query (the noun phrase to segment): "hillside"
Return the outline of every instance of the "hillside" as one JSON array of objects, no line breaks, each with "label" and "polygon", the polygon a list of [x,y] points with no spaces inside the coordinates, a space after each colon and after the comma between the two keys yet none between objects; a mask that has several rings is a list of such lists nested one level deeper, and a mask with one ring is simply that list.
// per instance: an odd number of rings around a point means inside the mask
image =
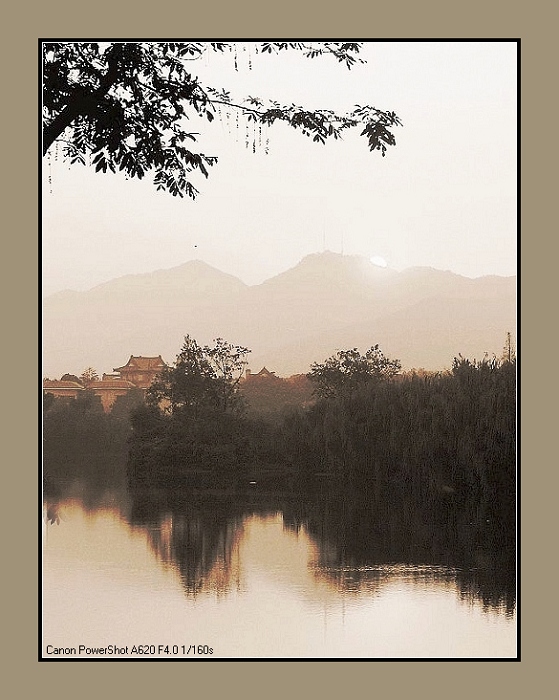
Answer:
[{"label": "hillside", "polygon": [[474,279],[430,268],[411,268],[400,272],[375,266],[365,258],[328,253],[309,255],[295,267],[260,284],[249,287],[236,278],[197,260],[164,271],[121,277],[84,292],[60,292],[45,299],[43,310],[44,376],[56,377],[66,372],[80,373],[86,366],[94,366],[100,374],[122,364],[131,355],[160,355],[172,362],[186,333],[207,344],[217,337],[251,348],[250,366],[257,371],[264,364],[281,376],[306,372],[313,361],[324,359],[338,348],[357,346],[362,349],[378,342],[386,354],[399,358],[405,368],[441,369],[449,366],[457,353],[473,357],[502,352],[506,332],[516,330],[516,277],[485,277]]}]

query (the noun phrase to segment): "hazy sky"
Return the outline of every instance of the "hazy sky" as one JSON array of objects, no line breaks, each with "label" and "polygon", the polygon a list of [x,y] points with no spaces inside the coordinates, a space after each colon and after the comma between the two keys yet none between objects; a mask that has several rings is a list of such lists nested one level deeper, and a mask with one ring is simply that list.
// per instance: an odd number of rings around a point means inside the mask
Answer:
[{"label": "hazy sky", "polygon": [[[383,257],[395,270],[421,264],[472,276],[516,274],[516,156],[517,144],[516,45],[512,42],[369,42],[361,53],[368,63],[349,70],[329,57],[308,60],[294,53],[275,57],[256,55],[249,44],[239,45],[236,73],[231,55],[209,57],[192,64],[204,84],[230,89],[233,95],[267,97],[289,104],[349,111],[356,103],[396,111],[404,125],[396,130],[397,147],[389,148],[386,157],[369,152],[364,137],[349,132],[342,141],[320,145],[281,124],[260,135],[250,129],[248,150],[244,123],[237,129],[233,120],[217,120],[211,125],[195,116],[190,128],[200,131],[198,150],[220,158],[208,177],[194,180],[201,193],[195,202],[156,192],[149,178],[140,182],[78,166],[69,167],[52,155],[43,161],[43,287],[45,295],[63,289],[83,290],[118,276],[171,267],[198,258],[253,285],[294,265],[305,255],[323,250]],[[266,136],[269,140],[269,154],[265,153]],[[251,152],[255,136],[257,153]]]}]

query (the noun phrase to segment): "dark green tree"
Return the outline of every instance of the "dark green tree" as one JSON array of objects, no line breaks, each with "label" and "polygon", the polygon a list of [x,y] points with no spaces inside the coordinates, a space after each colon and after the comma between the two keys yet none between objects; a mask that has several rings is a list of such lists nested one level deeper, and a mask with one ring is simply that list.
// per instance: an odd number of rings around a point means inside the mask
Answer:
[{"label": "dark green tree", "polygon": [[138,407],[131,415],[133,432],[131,436],[128,473],[131,485],[149,485],[164,488],[223,484],[235,481],[246,466],[250,450],[249,440],[246,434],[243,402],[237,388],[245,365],[246,348],[233,345],[219,338],[210,346],[200,346],[191,336],[186,336],[182,349],[173,365],[165,368],[152,384],[146,395],[147,405]]},{"label": "dark green tree", "polygon": [[174,415],[179,414],[197,419],[208,413],[237,414],[242,410],[243,403],[238,387],[246,363],[245,358],[250,351],[245,347],[233,345],[220,338],[216,339],[213,346],[200,346],[196,340],[187,335],[180,353],[173,366],[166,367],[153,383],[146,394],[149,405],[162,407],[164,411]]},{"label": "dark green tree", "polygon": [[348,350],[339,351],[322,363],[313,363],[307,377],[316,385],[315,394],[321,398],[328,398],[349,396],[362,387],[377,382],[391,379],[401,371],[401,364],[399,360],[392,360],[384,356],[377,344],[368,349],[363,356],[356,348]]},{"label": "dark green tree", "polygon": [[[199,134],[188,127],[188,119],[197,115],[211,123],[222,108],[233,111],[244,120],[260,127],[282,121],[319,143],[338,138],[349,128],[360,127],[371,151],[379,149],[384,157],[388,146],[396,144],[392,129],[402,123],[395,113],[368,106],[357,106],[348,114],[337,114],[328,109],[312,110],[249,96],[236,102],[227,91],[202,84],[194,71],[193,63],[209,52],[237,52],[236,43],[200,42],[43,42],[43,154],[47,153],[55,141],[61,143],[62,157],[72,164],[92,164],[96,171],[123,171],[127,176],[141,179],[148,173],[152,175],[157,189],[170,192],[174,196],[194,198],[198,192],[190,180],[190,172],[197,171],[208,177],[208,168],[216,163],[217,157],[190,150],[187,144],[196,142]],[[360,43],[321,42],[309,44],[301,42],[256,42],[252,45],[256,53],[278,53],[289,50],[298,51],[308,58],[328,55],[350,68],[359,60]]]}]

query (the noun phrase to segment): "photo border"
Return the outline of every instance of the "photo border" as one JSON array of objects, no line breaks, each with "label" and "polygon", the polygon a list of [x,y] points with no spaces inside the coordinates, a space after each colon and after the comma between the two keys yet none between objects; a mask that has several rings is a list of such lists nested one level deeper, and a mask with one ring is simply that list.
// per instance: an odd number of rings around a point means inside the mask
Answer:
[{"label": "photo border", "polygon": [[[548,339],[553,348],[554,328],[542,333],[547,317],[545,299],[553,296],[553,288],[545,296],[536,284],[547,272],[557,245],[542,233],[553,223],[545,205],[554,180],[549,154],[547,122],[554,113],[553,61],[552,18],[543,2],[530,3],[521,9],[506,2],[475,2],[457,9],[447,2],[401,3],[381,9],[364,3],[286,3],[264,10],[258,3],[213,4],[194,9],[165,2],[158,4],[156,17],[141,12],[142,3],[135,3],[136,20],[130,16],[130,9],[102,1],[77,11],[75,4],[58,2],[9,10],[18,16],[14,24],[5,23],[5,54],[14,58],[5,68],[10,72],[6,93],[17,96],[7,114],[8,160],[7,166],[8,256],[15,261],[4,276],[6,290],[17,290],[15,295],[4,294],[9,339],[19,339],[18,364],[36,368],[39,354],[39,296],[38,197],[33,172],[38,157],[37,44],[38,37],[121,36],[131,39],[168,34],[184,21],[188,37],[248,39],[271,38],[362,39],[363,30],[376,39],[481,38],[522,38],[522,223],[519,307],[522,319],[521,454],[524,466],[522,485],[522,662],[514,664],[445,661],[437,664],[436,675],[441,697],[449,693],[462,697],[476,689],[520,698],[537,685],[545,688],[553,640],[546,637],[546,625],[537,626],[537,620],[544,617],[546,582],[535,585],[533,572],[549,548],[543,539],[534,537],[536,514],[545,511],[545,492],[551,496],[556,477],[554,473],[532,476],[538,465],[548,463],[546,444],[540,438],[554,414],[550,405],[551,391],[544,392],[533,368],[536,338]],[[24,539],[8,543],[7,553],[15,573],[14,588],[7,595],[16,602],[5,626],[14,660],[8,667],[17,674],[21,684],[35,686],[37,694],[60,698],[80,687],[111,684],[119,677],[129,693],[137,682],[147,692],[160,689],[169,682],[187,680],[190,695],[198,687],[202,696],[241,687],[244,695],[262,692],[273,698],[288,685],[317,694],[325,687],[332,694],[358,688],[389,692],[394,688],[394,665],[379,661],[358,664],[342,661],[308,668],[316,661],[291,662],[289,670],[273,661],[249,667],[242,663],[219,664],[211,673],[198,661],[185,673],[180,665],[134,667],[133,680],[128,669],[120,670],[118,665],[89,666],[89,660],[72,666],[37,663],[38,580],[40,509],[35,499],[40,438],[30,441],[28,414],[31,397],[41,398],[32,372],[13,372],[7,377],[11,414],[17,417],[9,431],[6,466],[13,468],[13,496],[8,499],[9,524],[16,523]],[[432,663],[414,664],[397,678],[398,696],[424,688],[426,695],[437,697]],[[536,259],[541,244],[546,253]]]}]

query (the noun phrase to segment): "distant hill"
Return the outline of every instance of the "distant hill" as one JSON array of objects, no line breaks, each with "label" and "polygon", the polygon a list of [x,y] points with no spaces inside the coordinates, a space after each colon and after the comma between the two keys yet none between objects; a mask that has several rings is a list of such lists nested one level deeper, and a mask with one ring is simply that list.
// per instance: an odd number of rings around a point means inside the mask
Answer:
[{"label": "distant hill", "polygon": [[443,369],[450,366],[456,354],[480,358],[486,353],[500,355],[507,331],[514,331],[516,323],[516,278],[491,276],[474,279],[430,268],[411,268],[401,272],[375,266],[366,258],[326,252],[307,256],[297,266],[253,287],[200,261],[192,261],[171,269],[121,277],[84,292],[63,291],[46,298],[43,307],[43,374],[52,378],[67,372],[79,373],[87,366],[95,367],[100,374],[120,365],[131,355],[161,355],[169,362],[174,360],[187,333],[202,343],[210,343],[216,336],[251,348],[250,366],[257,371],[263,364],[281,376],[307,372],[312,361],[321,361],[340,348],[358,347],[362,350],[377,342],[387,355],[400,359],[405,368]]}]

